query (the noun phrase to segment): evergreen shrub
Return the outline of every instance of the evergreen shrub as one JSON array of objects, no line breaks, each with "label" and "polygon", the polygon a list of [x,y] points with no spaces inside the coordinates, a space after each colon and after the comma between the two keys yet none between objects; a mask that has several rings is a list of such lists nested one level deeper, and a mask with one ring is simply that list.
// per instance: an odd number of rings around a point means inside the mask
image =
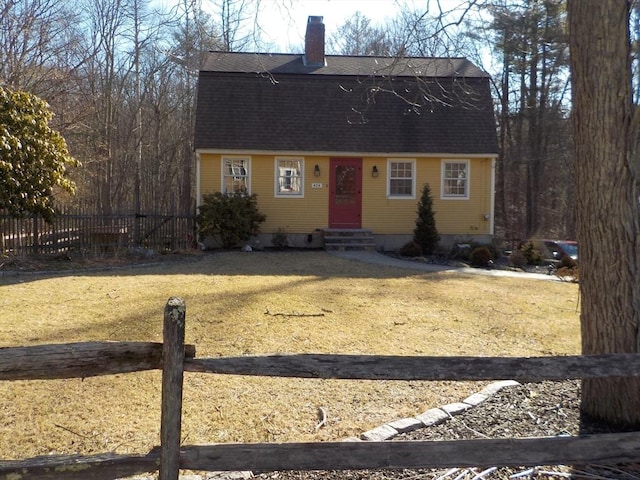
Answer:
[{"label": "evergreen shrub", "polygon": [[199,213],[196,219],[201,240],[209,236],[214,237],[223,248],[232,248],[260,233],[260,224],[266,220],[266,216],[258,211],[256,194],[248,195],[239,192],[230,194],[217,192],[203,196],[203,204],[199,207]]},{"label": "evergreen shrub", "polygon": [[418,206],[416,225],[414,232],[414,242],[421,246],[422,254],[427,255],[433,254],[440,240],[436,226],[430,187],[428,183],[423,185],[421,197]]}]

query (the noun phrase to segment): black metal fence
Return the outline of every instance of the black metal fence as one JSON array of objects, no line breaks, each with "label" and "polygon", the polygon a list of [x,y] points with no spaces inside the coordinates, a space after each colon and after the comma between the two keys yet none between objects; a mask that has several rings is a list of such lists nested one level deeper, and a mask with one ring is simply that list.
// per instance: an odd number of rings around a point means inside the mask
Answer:
[{"label": "black metal fence", "polygon": [[163,214],[156,213],[144,214],[122,214],[100,215],[78,209],[64,211],[57,214],[52,223],[47,223],[39,216],[16,219],[0,209],[0,247],[3,254],[9,253],[17,255],[51,254],[69,252],[98,253],[140,247],[163,251],[171,251],[184,249],[193,245],[194,241],[195,217],[191,215]]}]

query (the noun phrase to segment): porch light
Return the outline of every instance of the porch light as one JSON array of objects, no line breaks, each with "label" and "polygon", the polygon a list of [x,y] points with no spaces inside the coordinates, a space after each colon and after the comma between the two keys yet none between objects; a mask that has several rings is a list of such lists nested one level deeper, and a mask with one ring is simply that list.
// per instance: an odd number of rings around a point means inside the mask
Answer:
[{"label": "porch light", "polygon": [[314,176],[318,177],[319,175],[320,177],[320,168],[318,164],[316,164],[314,168]]},{"label": "porch light", "polygon": [[379,176],[379,172],[377,167],[375,164],[372,169],[372,177],[377,177]]}]

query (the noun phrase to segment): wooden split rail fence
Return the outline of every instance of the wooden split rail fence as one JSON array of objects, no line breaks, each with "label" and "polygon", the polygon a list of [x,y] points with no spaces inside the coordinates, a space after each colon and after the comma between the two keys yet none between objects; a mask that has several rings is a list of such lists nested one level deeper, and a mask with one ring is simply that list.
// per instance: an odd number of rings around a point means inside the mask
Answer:
[{"label": "wooden split rail fence", "polygon": [[480,357],[424,357],[312,354],[196,359],[194,346],[184,344],[185,304],[180,298],[170,298],[164,309],[163,343],[107,342],[0,348],[0,381],[75,378],[162,368],[161,445],[144,455],[125,455],[110,453],[88,456],[50,456],[21,460],[0,460],[0,479],[109,479],[158,471],[160,480],[176,480],[180,469],[203,471],[248,471],[384,469],[551,465],[566,464],[614,464],[640,461],[640,432],[556,437],[437,441],[429,441],[218,444],[195,446],[180,446],[183,372],[311,378],[386,380],[447,380],[470,381],[512,379],[521,381],[640,376],[640,354],[621,354],[524,358]]}]

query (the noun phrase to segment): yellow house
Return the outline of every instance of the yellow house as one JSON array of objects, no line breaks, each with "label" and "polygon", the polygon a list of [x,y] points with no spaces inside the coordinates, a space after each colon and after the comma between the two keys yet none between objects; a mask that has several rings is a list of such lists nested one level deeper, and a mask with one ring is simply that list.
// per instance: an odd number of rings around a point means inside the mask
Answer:
[{"label": "yellow house", "polygon": [[241,191],[256,194],[260,212],[266,214],[259,243],[269,246],[275,233],[286,234],[290,247],[320,247],[333,238],[349,232],[380,250],[395,250],[412,238],[417,216],[417,206],[424,183],[430,186],[437,228],[443,245],[469,241],[490,242],[493,235],[495,161],[498,149],[488,75],[464,58],[421,58],[325,56],[323,17],[309,17],[304,55],[210,52],[199,75],[195,136],[198,206],[206,193]]}]

